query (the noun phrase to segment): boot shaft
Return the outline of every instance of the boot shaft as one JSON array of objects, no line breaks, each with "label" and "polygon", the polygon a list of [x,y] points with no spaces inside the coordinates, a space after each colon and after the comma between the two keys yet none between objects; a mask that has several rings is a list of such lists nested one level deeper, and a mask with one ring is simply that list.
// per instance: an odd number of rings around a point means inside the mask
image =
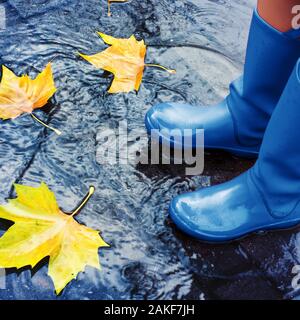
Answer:
[{"label": "boot shaft", "polygon": [[[261,144],[265,129],[272,113],[281,95],[297,61],[300,56],[300,41],[289,35],[289,33],[283,33],[275,29],[265,22],[255,10],[253,16],[249,36],[244,71],[244,75],[239,79],[232,83],[230,89],[230,94],[227,99],[229,107],[235,123],[236,136],[242,145],[254,146]],[[247,119],[247,125],[242,119]]]},{"label": "boot shaft", "polygon": [[284,217],[298,210],[300,198],[300,76],[300,59],[299,59],[292,73],[284,91],[273,113],[266,130],[258,159],[252,171],[253,180],[265,201],[266,205],[273,217]]}]

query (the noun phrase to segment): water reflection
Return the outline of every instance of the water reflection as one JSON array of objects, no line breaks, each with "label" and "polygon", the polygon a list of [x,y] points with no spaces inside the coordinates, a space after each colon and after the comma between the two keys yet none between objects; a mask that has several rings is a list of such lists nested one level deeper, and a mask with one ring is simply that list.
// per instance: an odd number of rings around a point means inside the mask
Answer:
[{"label": "water reflection", "polygon": [[[126,4],[113,6],[113,17],[107,17],[107,0],[52,0],[48,1],[32,0],[7,0],[1,2],[1,7],[6,16],[5,28],[0,28],[0,61],[18,73],[29,73],[34,76],[52,59],[56,85],[59,89],[48,112],[39,111],[38,116],[64,133],[59,137],[42,128],[26,116],[0,123],[0,202],[13,195],[11,187],[14,181],[33,185],[44,180],[56,194],[59,203],[65,211],[69,211],[86,192],[91,184],[96,186],[97,192],[78,219],[92,228],[99,229],[111,248],[100,252],[102,272],[89,268],[67,287],[58,299],[161,299],[208,298],[222,296],[216,289],[226,280],[229,274],[252,271],[257,275],[247,256],[243,255],[238,244],[223,248],[208,247],[185,237],[174,229],[168,218],[167,209],[171,198],[180,193],[207,186],[213,181],[229,178],[246,165],[229,157],[225,165],[223,160],[209,160],[203,176],[185,177],[181,166],[120,165],[112,166],[99,165],[96,157],[97,133],[104,124],[115,127],[120,120],[128,120],[129,129],[144,128],[144,115],[150,105],[168,100],[210,104],[217,101],[226,94],[229,82],[239,74],[242,63],[251,11],[255,1],[236,0],[232,1],[192,0],[188,1],[160,0],[139,1],[133,0]],[[175,76],[152,69],[146,70],[141,88],[138,93],[110,95],[106,92],[112,78],[77,57],[77,52],[96,53],[107,47],[98,38],[95,31],[100,31],[116,36],[127,37],[133,34],[144,39],[148,45],[147,61],[164,65],[178,70]],[[47,264],[32,276],[31,270],[8,273],[6,290],[0,290],[0,299],[56,299],[51,281],[47,274]],[[225,263],[228,268],[219,267]]]}]

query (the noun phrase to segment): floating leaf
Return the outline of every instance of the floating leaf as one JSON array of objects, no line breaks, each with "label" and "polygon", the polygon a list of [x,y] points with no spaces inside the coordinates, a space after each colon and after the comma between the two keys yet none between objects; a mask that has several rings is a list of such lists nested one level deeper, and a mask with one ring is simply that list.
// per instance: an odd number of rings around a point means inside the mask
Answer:
[{"label": "floating leaf", "polygon": [[94,192],[94,188],[92,186],[89,193],[79,207],[71,214],[66,214],[59,209],[55,196],[48,188],[46,184],[42,183],[39,187],[32,187],[20,185],[15,185],[17,194],[17,198],[9,201],[6,205],[0,206],[0,218],[12,221],[14,225],[8,229],[0,239],[0,268],[21,268],[25,266],[31,266],[32,268],[45,257],[49,256],[49,276],[53,279],[55,290],[58,295],[71,280],[76,278],[78,273],[84,270],[87,265],[100,269],[98,253],[99,247],[107,247],[108,245],[103,241],[98,232],[78,223],[74,217],[83,207]]},{"label": "floating leaf", "polygon": [[5,120],[17,118],[19,116],[24,113],[29,113],[37,121],[48,128],[50,128],[58,134],[61,134],[59,130],[50,127],[44,123],[33,114],[33,110],[44,107],[56,91],[56,89],[53,78],[51,63],[48,63],[46,67],[33,81],[27,74],[20,77],[16,76],[11,70],[4,66],[2,69],[2,78],[0,86],[0,118]]},{"label": "floating leaf", "polygon": [[139,91],[142,79],[145,66],[161,68],[171,73],[175,73],[175,70],[170,70],[157,64],[145,64],[146,47],[144,40],[138,41],[136,39],[133,35],[128,39],[120,39],[98,32],[98,33],[105,43],[111,46],[102,52],[90,56],[82,54],[80,56],[95,66],[110,72],[114,74],[114,79],[108,93],[129,92],[133,90]]}]

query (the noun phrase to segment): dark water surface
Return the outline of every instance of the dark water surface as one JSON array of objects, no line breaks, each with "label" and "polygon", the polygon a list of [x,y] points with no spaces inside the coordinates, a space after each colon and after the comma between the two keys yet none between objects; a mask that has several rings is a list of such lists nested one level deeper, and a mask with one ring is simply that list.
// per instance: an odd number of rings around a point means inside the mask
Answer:
[{"label": "dark water surface", "polygon": [[[243,241],[221,246],[202,244],[183,235],[175,229],[169,219],[167,210],[170,199],[178,194],[227,180],[249,167],[251,162],[220,154],[207,154],[204,175],[186,178],[180,168],[169,166],[104,166],[97,162],[97,133],[104,125],[115,128],[120,120],[127,120],[129,129],[144,129],[144,113],[153,104],[168,100],[210,104],[218,101],[226,94],[228,85],[241,71],[251,13],[256,1],[230,0],[133,0],[126,4],[114,4],[112,8],[113,16],[108,18],[106,0],[7,0],[0,2],[0,62],[19,74],[26,73],[35,76],[52,58],[55,80],[58,91],[49,106],[36,114],[64,133],[59,137],[33,122],[30,116],[24,116],[12,121],[0,121],[0,200],[3,204],[6,198],[14,196],[12,186],[14,182],[35,185],[42,181],[46,182],[56,194],[59,203],[64,211],[71,211],[92,184],[97,188],[96,193],[84,210],[78,216],[78,220],[92,228],[101,230],[103,237],[112,247],[100,252],[102,272],[89,268],[67,287],[58,299],[152,299],[273,298],[290,297],[294,295],[291,285],[291,269],[300,259],[300,252],[297,245],[300,240],[297,231],[253,237]],[[147,62],[157,63],[177,69],[177,75],[172,75],[150,68],[146,70],[141,88],[138,93],[110,95],[106,93],[111,79],[77,56],[77,51],[92,54],[107,48],[96,35],[96,30],[118,37],[128,37],[132,34],[144,39],[148,45]],[[10,270],[6,278],[6,289],[0,289],[0,299],[56,299],[52,283],[47,274],[47,264],[41,264],[41,268],[32,272],[28,269],[18,272]]]}]

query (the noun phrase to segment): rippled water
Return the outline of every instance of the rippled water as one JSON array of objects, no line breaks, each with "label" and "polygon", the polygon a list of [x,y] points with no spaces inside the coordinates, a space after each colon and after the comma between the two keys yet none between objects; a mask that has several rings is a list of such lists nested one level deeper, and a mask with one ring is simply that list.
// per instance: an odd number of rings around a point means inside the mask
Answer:
[{"label": "rippled water", "polygon": [[[101,230],[105,241],[112,245],[110,249],[100,251],[102,272],[89,268],[67,287],[58,299],[173,299],[222,297],[222,287],[229,281],[234,282],[242,273],[242,279],[255,279],[260,276],[262,270],[253,266],[252,261],[239,244],[217,247],[200,244],[179,233],[170,223],[167,210],[170,199],[179,193],[207,186],[233,176],[251,164],[225,156],[218,160],[210,158],[203,176],[185,177],[181,168],[169,166],[102,166],[96,161],[97,133],[104,124],[114,128],[120,120],[128,120],[129,129],[144,128],[144,114],[152,104],[168,100],[210,104],[219,100],[226,94],[228,83],[240,73],[243,60],[251,12],[256,1],[230,0],[152,0],[144,1],[132,0],[125,4],[114,4],[112,8],[113,16],[109,18],[106,13],[106,0],[48,0],[0,0],[0,20],[5,22],[0,25],[0,62],[18,73],[29,73],[34,77],[52,58],[56,85],[59,89],[49,106],[37,114],[53,126],[63,131],[63,135],[59,137],[33,122],[30,116],[24,116],[12,121],[0,122],[0,202],[13,195],[12,184],[16,182],[34,185],[44,180],[56,194],[59,203],[65,212],[73,209],[92,184],[98,191],[77,219],[92,228]],[[111,79],[77,56],[78,51],[90,54],[98,52],[106,48],[96,34],[96,30],[119,37],[127,37],[133,34],[145,40],[148,46],[147,62],[158,63],[178,70],[175,76],[153,69],[146,70],[141,88],[138,93],[110,95],[106,92]],[[6,290],[0,290],[0,298],[11,299],[56,299],[51,281],[47,274],[47,264],[41,264],[41,268],[33,271],[25,269],[17,273],[13,270],[6,277]]]}]

